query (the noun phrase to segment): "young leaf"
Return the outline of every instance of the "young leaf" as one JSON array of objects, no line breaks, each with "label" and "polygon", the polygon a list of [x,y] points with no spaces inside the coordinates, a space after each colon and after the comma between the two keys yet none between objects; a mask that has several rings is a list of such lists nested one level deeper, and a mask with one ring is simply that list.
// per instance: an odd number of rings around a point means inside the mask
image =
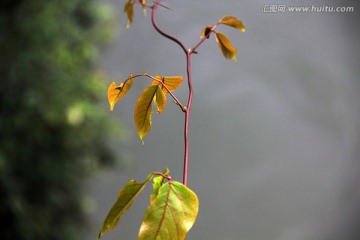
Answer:
[{"label": "young leaf", "polygon": [[132,0],[127,0],[129,1],[125,3],[124,7],[124,11],[127,15],[128,21],[126,27],[126,28],[130,28],[131,23],[132,24],[134,13],[134,2],[133,4]]},{"label": "young leaf", "polygon": [[178,182],[174,182],[170,181],[162,185],[159,190],[157,196],[151,199],[150,205],[144,214],[144,218],[139,232],[138,239],[141,240],[165,239],[170,240],[185,240],[186,235],[193,225],[197,216],[199,203],[196,194],[184,185]]},{"label": "young leaf", "polygon": [[113,111],[116,101],[117,102],[126,95],[127,92],[129,91],[133,84],[134,79],[132,78],[132,74],[130,74],[128,80],[127,79],[124,83],[120,83],[120,84],[118,87],[113,81],[110,85],[108,89],[108,100],[110,107],[110,111]]},{"label": "young leaf", "polygon": [[146,11],[147,5],[146,0],[141,0],[140,3],[141,1],[142,8],[144,15],[146,15]]},{"label": "young leaf", "polygon": [[219,20],[219,23],[227,25],[233,27],[237,29],[239,29],[243,32],[247,31],[246,30],[245,27],[242,22],[243,21],[238,20],[236,17],[232,16],[225,16]]},{"label": "young leaf", "polygon": [[131,206],[140,193],[151,179],[154,175],[154,172],[148,175],[145,181],[141,183],[137,183],[136,181],[132,180],[127,183],[119,192],[117,201],[113,205],[104,221],[99,233],[98,238],[99,239],[106,233],[110,231],[117,226],[121,218],[125,213]]},{"label": "young leaf", "polygon": [[[179,87],[180,87],[183,81],[183,76],[164,76],[166,77],[159,76],[155,76],[156,79],[159,79],[159,81],[155,80],[153,80],[152,85],[159,85],[163,91],[167,94],[169,92],[165,89],[168,88],[167,89],[171,92],[175,90]],[[166,87],[166,88],[163,85],[163,83]],[[159,82],[160,81],[162,82]]]},{"label": "young leaf", "polygon": [[156,99],[155,103],[159,112],[160,112],[164,109],[166,104],[166,100],[165,96],[158,85],[151,85],[143,91],[139,98],[135,107],[134,118],[137,131],[139,136],[141,140],[147,135],[151,128],[152,106],[152,101]]},{"label": "young leaf", "polygon": [[[164,177],[160,175],[161,176],[154,177],[153,180],[153,189],[154,193],[150,195],[150,201],[152,201],[158,194],[160,188],[164,183],[164,179],[165,179]],[[169,174],[169,170],[170,169],[166,168],[165,169],[163,172],[164,175],[168,175]]]},{"label": "young leaf", "polygon": [[233,47],[230,41],[226,35],[222,33],[218,32],[217,32],[215,36],[216,36],[216,40],[220,49],[221,49],[223,55],[226,59],[235,60],[236,60],[237,49]]},{"label": "young leaf", "polygon": [[210,34],[209,34],[211,31],[212,26],[209,25],[207,26],[202,30],[201,35],[203,37],[209,38],[210,36]]}]

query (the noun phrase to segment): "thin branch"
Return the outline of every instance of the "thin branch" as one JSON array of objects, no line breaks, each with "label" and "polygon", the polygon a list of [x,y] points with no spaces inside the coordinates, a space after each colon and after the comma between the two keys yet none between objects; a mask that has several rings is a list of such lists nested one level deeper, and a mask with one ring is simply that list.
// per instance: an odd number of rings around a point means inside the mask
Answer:
[{"label": "thin branch", "polygon": [[[168,10],[173,10],[171,8],[163,4],[158,3],[158,5]],[[154,4],[157,2],[153,1]],[[153,6],[152,4],[151,9]]]},{"label": "thin branch", "polygon": [[168,179],[170,182],[172,179],[172,177],[170,175],[162,173],[163,172],[154,172],[154,175],[162,176],[164,178]]},{"label": "thin branch", "polygon": [[218,23],[214,25],[207,34],[206,36],[202,36],[200,41],[192,48],[189,51],[190,54],[195,53],[197,53],[196,49],[207,39],[208,39],[211,33],[216,31],[214,30],[218,27],[219,23]]},{"label": "thin branch", "polygon": [[187,108],[179,101],[176,97],[168,88],[163,81],[156,78],[146,73],[143,75],[146,76],[160,83],[171,96],[174,100],[176,104],[180,107],[183,112],[185,112]]}]

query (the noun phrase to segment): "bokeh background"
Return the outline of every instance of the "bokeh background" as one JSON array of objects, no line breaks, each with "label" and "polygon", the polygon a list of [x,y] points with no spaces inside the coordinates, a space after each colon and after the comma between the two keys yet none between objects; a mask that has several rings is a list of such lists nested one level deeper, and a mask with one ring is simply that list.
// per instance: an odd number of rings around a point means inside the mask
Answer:
[{"label": "bokeh background", "polygon": [[[200,32],[206,25],[213,24],[224,15],[233,15],[242,20],[247,29],[246,34],[223,25],[217,29],[227,34],[238,51],[237,62],[224,60],[213,38],[206,41],[192,58],[194,97],[190,126],[190,160],[189,185],[198,195],[200,202],[199,216],[187,239],[262,240],[360,240],[360,108],[359,50],[360,30],[360,4],[356,1],[309,0],[299,1],[273,1],[269,0],[249,1],[163,0],[172,10],[159,8],[157,20],[160,27],[182,40],[188,48],[193,47],[199,39]],[[97,160],[90,160],[91,178],[75,187],[87,195],[80,205],[87,225],[83,228],[77,227],[83,239],[95,239],[105,216],[115,200],[119,189],[130,179],[141,181],[152,171],[160,171],[169,166],[173,178],[182,180],[183,136],[183,114],[175,104],[169,104],[162,114],[153,116],[153,127],[143,146],[137,136],[133,120],[133,112],[137,98],[149,80],[137,80],[129,94],[116,105],[113,113],[107,113],[106,87],[111,81],[122,82],[130,72],[169,75],[186,75],[185,59],[177,45],[163,38],[151,28],[150,16],[144,17],[140,7],[136,8],[134,21],[130,29],[125,29],[126,15],[122,12],[124,1],[104,0],[95,3],[100,15],[108,21],[91,27],[95,33],[83,39],[96,39],[97,34],[107,26],[107,39],[113,41],[107,46],[85,51],[95,54],[99,61],[95,62],[98,87],[94,105],[88,98],[82,101],[96,107],[89,112],[103,113],[101,122],[109,121],[110,127],[97,126],[92,128],[110,134],[97,139],[108,148],[105,152],[121,157],[120,161],[112,160],[106,171]],[[103,237],[107,239],[135,239],[148,201],[149,188],[138,199],[117,228]],[[354,7],[354,12],[268,12],[271,6],[290,6]],[[79,109],[66,107],[66,121],[79,124]],[[1,160],[2,183],[15,174],[7,168],[6,160]],[[50,169],[58,169],[54,162],[63,161],[65,157],[56,153],[60,160],[40,164],[46,173]],[[32,130],[37,118],[32,116],[23,124],[20,132]],[[186,85],[175,92],[180,101],[186,102],[187,90]],[[2,94],[11,91],[7,96],[21,96],[12,85],[6,88],[2,85]],[[1,135],[8,140],[13,132],[3,132],[11,127],[2,125]],[[5,189],[18,194],[18,185],[7,184]],[[34,140],[25,143],[22,135],[14,141],[28,147]],[[74,96],[75,92],[67,92],[59,102],[68,103],[68,96]],[[4,144],[8,141],[2,140],[0,159],[6,159]],[[1,120],[7,115],[4,106],[10,106],[2,102]],[[78,1],[78,8],[83,9],[90,1]],[[96,140],[94,145],[86,145],[87,152],[100,144]],[[17,202],[11,206],[14,210],[23,209]],[[29,184],[28,192],[38,188],[36,184]],[[20,201],[23,195],[16,195],[19,202],[26,206],[27,200]],[[67,164],[80,172],[83,166]],[[69,56],[79,56],[71,47]],[[70,69],[68,77],[79,71]],[[65,22],[59,16],[54,22]],[[54,105],[48,101],[45,110]],[[42,96],[41,91],[29,96]],[[16,166],[22,166],[18,161],[12,160]],[[13,217],[15,224],[22,219]],[[70,141],[60,138],[62,144]],[[30,159],[27,168],[33,168]],[[14,239],[41,239],[24,237]],[[62,207],[66,199],[57,204]],[[34,213],[23,212],[27,217]],[[49,26],[46,21],[40,26]],[[54,38],[63,39],[63,35]],[[90,152],[90,156],[98,156]]]}]

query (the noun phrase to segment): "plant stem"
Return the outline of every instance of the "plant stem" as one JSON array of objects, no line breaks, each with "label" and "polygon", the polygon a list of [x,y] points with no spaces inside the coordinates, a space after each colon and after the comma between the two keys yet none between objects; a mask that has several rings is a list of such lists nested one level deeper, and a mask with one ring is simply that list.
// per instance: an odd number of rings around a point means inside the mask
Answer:
[{"label": "plant stem", "polygon": [[189,125],[191,108],[192,104],[193,92],[192,84],[191,65],[191,51],[188,51],[186,57],[187,55],[187,73],[189,92],[188,102],[187,105],[187,109],[185,113],[185,123],[184,132],[185,150],[184,159],[183,178],[183,183],[185,186],[187,185],[188,175],[189,152]]},{"label": "plant stem", "polygon": [[160,0],[156,0],[153,6],[152,10],[151,19],[153,26],[156,30],[159,33],[164,36],[164,37],[169,39],[178,44],[184,52],[186,55],[187,53],[187,51],[185,47],[181,41],[180,41],[176,38],[162,31],[158,26],[155,19],[156,12],[157,8],[160,3]]},{"label": "plant stem", "polygon": [[156,0],[152,8],[151,20],[154,28],[159,33],[166,38],[178,44],[184,52],[186,54],[187,74],[189,93],[188,100],[186,108],[181,107],[185,114],[184,137],[185,146],[184,153],[183,181],[183,183],[186,187],[188,180],[188,176],[189,154],[189,129],[190,115],[192,103],[193,95],[192,79],[191,70],[191,54],[196,53],[196,49],[206,40],[210,33],[214,31],[218,24],[215,24],[211,29],[207,36],[205,36],[191,49],[187,50],[182,42],[176,38],[162,31],[158,26],[155,19],[156,12],[157,8],[160,4],[160,0]]},{"label": "plant stem", "polygon": [[206,36],[202,36],[200,41],[191,49],[189,51],[190,54],[195,53],[197,53],[196,50],[205,40],[209,38],[210,34],[213,32],[215,32],[215,29],[218,27],[219,23],[218,23],[213,26],[211,28],[209,32]]},{"label": "plant stem", "polygon": [[[182,110],[185,114],[184,139],[185,144],[184,159],[183,183],[186,187],[188,180],[189,158],[189,130],[190,114],[193,96],[193,92],[191,72],[191,54],[196,53],[196,50],[207,38],[216,28],[218,25],[218,23],[213,26],[207,36],[202,37],[200,41],[191,49],[187,50],[183,43],[178,39],[166,33],[159,28],[155,20],[155,17],[157,8],[160,4],[160,0],[156,0],[152,8],[151,13],[151,21],[156,31],[166,38],[178,44],[183,51],[186,55],[186,69],[188,82],[189,92],[188,102],[187,103],[186,108],[180,106]],[[175,99],[176,102],[176,98]]]},{"label": "plant stem", "polygon": [[190,113],[192,102],[192,95],[193,97],[192,90],[191,70],[191,66],[190,57],[192,52],[187,50],[183,43],[181,41],[174,37],[162,31],[158,26],[155,20],[156,11],[159,4],[160,0],[156,0],[152,9],[152,13],[151,18],[153,26],[158,33],[159,33],[166,38],[178,44],[184,52],[186,54],[187,64],[187,74],[189,90],[189,96],[187,106],[187,107],[182,109],[185,114],[184,139],[185,144],[184,157],[183,180],[183,183],[186,187],[187,183],[188,175],[189,151],[189,127]]}]

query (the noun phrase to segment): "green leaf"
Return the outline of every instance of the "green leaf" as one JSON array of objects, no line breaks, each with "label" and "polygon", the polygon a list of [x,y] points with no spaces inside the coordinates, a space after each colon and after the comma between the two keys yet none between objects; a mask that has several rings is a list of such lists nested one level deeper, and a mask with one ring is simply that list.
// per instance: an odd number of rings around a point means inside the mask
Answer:
[{"label": "green leaf", "polygon": [[[137,103],[135,107],[134,118],[135,123],[138,134],[141,140],[147,135],[151,128],[152,106],[153,99],[156,105],[159,112],[161,112],[165,107],[166,103],[166,99],[164,94],[159,85],[151,85],[144,90],[138,99]],[[143,145],[145,143],[142,141]]]},{"label": "green leaf", "polygon": [[227,25],[233,27],[237,29],[239,29],[243,32],[247,31],[246,30],[245,26],[243,25],[242,21],[238,20],[236,17],[232,16],[225,16],[219,20],[219,23]]},{"label": "green leaf", "polygon": [[117,201],[113,205],[104,221],[99,233],[98,238],[99,239],[106,233],[110,231],[117,226],[121,218],[131,206],[140,193],[151,179],[154,175],[154,173],[150,173],[144,182],[138,184],[135,180],[130,180],[119,192]]},{"label": "green leaf", "polygon": [[220,49],[221,50],[223,55],[226,59],[235,60],[236,60],[237,49],[233,47],[230,41],[226,35],[222,33],[218,32],[217,32],[215,36],[216,36],[216,40]]},{"label": "green leaf", "polygon": [[133,4],[132,0],[127,0],[129,1],[125,3],[124,7],[124,11],[127,15],[128,21],[126,27],[126,28],[130,28],[131,23],[132,24],[134,13],[134,2]]},{"label": "green leaf", "polygon": [[108,89],[108,100],[110,107],[110,111],[113,111],[115,105],[119,100],[125,96],[132,86],[133,84],[134,79],[132,78],[132,74],[130,74],[128,78],[124,83],[120,83],[120,84],[118,87],[113,81],[110,85]]},{"label": "green leaf", "polygon": [[[160,175],[161,176],[154,177],[153,180],[153,189],[154,193],[150,196],[151,201],[157,196],[160,188],[163,185],[164,181],[165,178],[164,177]],[[167,167],[163,172],[164,175],[168,175],[169,174],[169,170]]]},{"label": "green leaf", "polygon": [[178,182],[173,182],[171,181],[162,185],[159,190],[157,196],[151,199],[150,205],[146,211],[144,217],[139,233],[138,238],[140,240],[152,240],[156,239],[177,240],[185,240],[186,235],[193,225],[197,216],[199,203],[196,194],[184,185]]}]

